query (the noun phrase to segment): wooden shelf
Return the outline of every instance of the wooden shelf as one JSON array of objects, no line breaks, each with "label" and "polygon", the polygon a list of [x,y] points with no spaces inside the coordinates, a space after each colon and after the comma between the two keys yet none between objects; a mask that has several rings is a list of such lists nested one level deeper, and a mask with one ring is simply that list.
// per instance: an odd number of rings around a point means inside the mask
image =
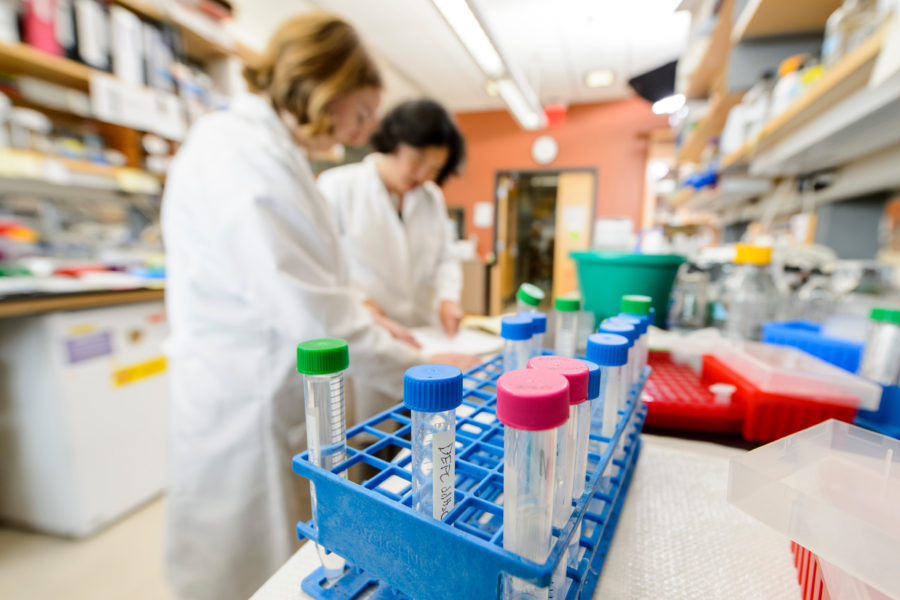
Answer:
[{"label": "wooden shelf", "polygon": [[743,93],[732,93],[716,97],[712,100],[707,113],[699,123],[696,129],[691,132],[678,152],[678,160],[682,162],[698,162],[703,151],[711,138],[719,134],[722,130],[730,110],[741,101]]},{"label": "wooden shelf", "polygon": [[842,4],[842,0],[749,0],[744,9],[736,20],[731,35],[731,42],[737,43],[743,40],[773,36],[812,32],[824,30],[828,17]]},{"label": "wooden shelf", "polygon": [[0,42],[0,70],[21,75],[29,75],[65,86],[87,91],[89,87],[90,78],[93,71],[90,67],[69,59],[49,54],[23,43],[12,44]]},{"label": "wooden shelf", "polygon": [[687,98],[692,99],[709,97],[714,86],[726,68],[731,46],[730,42],[733,4],[733,0],[723,0],[718,14],[716,23],[709,37],[707,46],[700,61],[688,79],[686,94]]},{"label": "wooden shelf", "polygon": [[5,318],[39,314],[58,311],[92,308],[164,300],[164,291],[155,289],[139,289],[140,290],[92,292],[39,296],[27,298],[0,299],[0,318]]},{"label": "wooden shelf", "polygon": [[[832,67],[785,111],[764,125],[758,136],[746,142],[741,149],[723,159],[720,164],[720,170],[750,164],[752,172],[762,173],[766,171],[775,174],[771,159],[769,168],[761,170],[751,163],[755,157],[770,151],[781,142],[802,128],[809,129],[809,125],[829,110],[858,94],[877,97],[880,91],[867,89],[873,67],[883,45],[886,32],[884,27],[867,39],[863,44]],[[810,137],[810,148],[825,139],[824,133],[817,142]],[[883,132],[895,131],[896,127],[886,127]],[[827,127],[810,127],[818,131],[824,131]],[[824,125],[831,126],[833,119]],[[782,161],[784,157],[780,157],[776,162]]]},{"label": "wooden shelf", "polygon": [[73,177],[86,176],[108,179],[108,188],[133,193],[158,193],[162,178],[139,169],[100,164],[88,161],[67,158],[8,148],[2,148],[0,152],[0,178],[41,181],[60,186],[71,185],[77,187],[85,187],[76,181],[70,181]]}]

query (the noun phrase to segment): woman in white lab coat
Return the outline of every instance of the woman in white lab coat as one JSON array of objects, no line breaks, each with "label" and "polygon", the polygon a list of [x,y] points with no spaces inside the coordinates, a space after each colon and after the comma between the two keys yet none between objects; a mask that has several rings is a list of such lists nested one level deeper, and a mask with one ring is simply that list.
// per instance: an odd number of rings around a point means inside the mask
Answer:
[{"label": "woman in white lab coat", "polygon": [[[193,128],[172,164],[165,189],[162,222],[168,257],[167,305],[172,330],[170,344],[171,391],[170,482],[168,494],[167,567],[179,599],[247,599],[290,555],[296,544],[295,521],[308,518],[308,483],[291,472],[290,457],[305,448],[304,405],[300,376],[296,373],[296,344],[312,338],[339,337],[349,341],[352,373],[387,393],[400,388],[404,369],[424,359],[414,347],[396,340],[375,323],[360,294],[349,287],[348,271],[331,210],[316,188],[306,155],[338,144],[364,141],[379,103],[381,81],[376,67],[351,27],[332,15],[314,13],[291,20],[275,33],[260,63],[244,71],[252,93],[236,98],[227,110],[204,117]],[[436,362],[472,363],[468,357],[431,357]]]},{"label": "woman in white lab coat", "polygon": [[332,169],[321,174],[318,181],[319,188],[333,208],[340,234],[348,255],[351,281],[364,293],[376,314],[383,314],[406,327],[440,324],[449,336],[456,334],[462,314],[459,304],[462,280],[460,263],[451,255],[447,212],[440,186],[458,170],[464,155],[463,138],[445,108],[431,100],[417,100],[403,103],[391,110],[381,121],[370,139],[375,152],[361,162]]}]

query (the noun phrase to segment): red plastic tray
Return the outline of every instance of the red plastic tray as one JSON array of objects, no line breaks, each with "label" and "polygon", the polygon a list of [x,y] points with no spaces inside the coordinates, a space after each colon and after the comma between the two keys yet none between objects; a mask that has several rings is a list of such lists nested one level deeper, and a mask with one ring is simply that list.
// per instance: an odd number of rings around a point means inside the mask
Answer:
[{"label": "red plastic tray", "polygon": [[689,366],[674,363],[667,352],[650,352],[648,361],[653,370],[646,384],[642,398],[648,408],[645,426],[652,427],[721,433],[741,433],[744,420],[744,409],[738,402],[727,405],[713,403],[714,395],[708,390],[708,386]]},{"label": "red plastic tray", "polygon": [[846,404],[854,404],[854,399],[836,390],[830,398],[834,403],[829,402],[822,398],[816,401],[803,399],[798,397],[764,392],[739,373],[731,369],[712,355],[704,355],[703,359],[702,380],[710,383],[721,382],[733,384],[737,389],[732,400],[744,407],[744,423],[741,431],[745,440],[764,442],[776,440],[832,418],[850,423],[855,419],[856,409]]}]

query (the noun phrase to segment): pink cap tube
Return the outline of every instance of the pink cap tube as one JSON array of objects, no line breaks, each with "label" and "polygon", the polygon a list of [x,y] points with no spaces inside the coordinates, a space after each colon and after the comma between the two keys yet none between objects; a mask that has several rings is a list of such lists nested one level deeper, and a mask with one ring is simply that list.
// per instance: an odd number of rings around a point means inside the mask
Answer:
[{"label": "pink cap tube", "polygon": [[579,404],[587,400],[589,384],[589,370],[583,361],[571,358],[555,356],[538,356],[530,359],[527,363],[527,368],[545,371],[552,371],[564,376],[569,381],[569,402],[573,405]]},{"label": "pink cap tube", "polygon": [[569,385],[567,379],[558,373],[532,369],[521,369],[504,373],[497,381],[497,398],[496,417],[505,425],[519,430],[538,431],[552,429],[560,426],[567,421],[569,414]]}]

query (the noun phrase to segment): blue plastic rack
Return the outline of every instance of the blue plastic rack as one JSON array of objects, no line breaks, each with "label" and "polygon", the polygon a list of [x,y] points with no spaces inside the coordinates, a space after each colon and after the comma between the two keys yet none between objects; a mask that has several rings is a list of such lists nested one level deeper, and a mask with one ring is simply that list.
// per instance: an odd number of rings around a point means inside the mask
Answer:
[{"label": "blue plastic rack", "polygon": [[311,465],[305,452],[293,458],[293,471],[316,484],[318,530],[311,521],[297,523],[298,537],[310,539],[347,559],[349,565],[338,582],[328,586],[321,567],[304,579],[301,589],[314,598],[325,600],[350,600],[366,592],[372,600],[445,600],[450,597],[471,600],[498,600],[502,586],[502,574],[506,573],[548,587],[557,561],[565,559],[568,542],[580,521],[584,522],[580,546],[583,552],[576,569],[569,568],[565,599],[590,598],[598,580],[641,447],[639,436],[647,410],[637,399],[650,372],[648,367],[632,393],[612,439],[592,435],[586,489],[562,532],[554,529],[555,541],[548,559],[539,565],[502,548],[503,426],[495,418],[495,382],[502,372],[501,355],[464,374],[464,403],[457,411],[456,507],[442,523],[411,509],[410,413],[401,404],[349,430],[347,460],[330,471]]}]

